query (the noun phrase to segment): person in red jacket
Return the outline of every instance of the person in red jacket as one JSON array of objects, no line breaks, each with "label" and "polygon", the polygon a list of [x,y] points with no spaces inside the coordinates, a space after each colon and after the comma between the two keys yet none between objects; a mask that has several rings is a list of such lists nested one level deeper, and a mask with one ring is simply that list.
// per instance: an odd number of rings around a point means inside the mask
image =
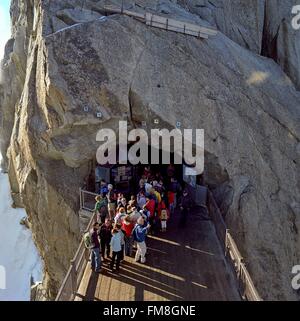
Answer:
[{"label": "person in red jacket", "polygon": [[149,233],[153,234],[155,227],[155,216],[156,204],[155,199],[150,196],[149,197],[148,199],[147,197],[147,201],[145,205],[144,204],[144,209],[145,209],[150,212],[149,219],[149,223],[151,226],[151,231],[150,229]]},{"label": "person in red jacket", "polygon": [[174,207],[175,203],[175,193],[171,191],[168,191],[168,196],[169,210],[172,215],[174,213],[175,205]]},{"label": "person in red jacket", "polygon": [[124,235],[125,245],[125,255],[128,256],[132,256],[133,241],[133,237],[132,232],[134,228],[135,224],[131,221],[129,214],[128,216],[127,214],[122,222],[122,231],[124,232],[125,236]]}]

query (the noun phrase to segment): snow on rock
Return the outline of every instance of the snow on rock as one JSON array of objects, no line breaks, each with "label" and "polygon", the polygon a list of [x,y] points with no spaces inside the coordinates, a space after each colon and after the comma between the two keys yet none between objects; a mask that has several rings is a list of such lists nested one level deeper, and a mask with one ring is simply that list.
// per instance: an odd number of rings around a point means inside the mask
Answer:
[{"label": "snow on rock", "polygon": [[32,275],[35,282],[42,279],[42,263],[32,239],[31,232],[26,227],[21,225],[20,221],[26,214],[23,209],[14,209],[10,206],[12,202],[10,194],[10,189],[8,175],[4,174],[0,172],[0,252],[0,266],[4,267],[6,276],[6,289],[0,289],[0,301],[28,301],[30,298],[30,279]]}]

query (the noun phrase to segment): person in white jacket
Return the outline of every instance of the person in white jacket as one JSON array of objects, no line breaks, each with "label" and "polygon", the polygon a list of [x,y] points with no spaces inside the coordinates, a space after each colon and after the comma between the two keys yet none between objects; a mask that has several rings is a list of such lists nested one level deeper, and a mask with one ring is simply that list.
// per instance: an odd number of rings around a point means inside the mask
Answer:
[{"label": "person in white jacket", "polygon": [[124,235],[122,231],[121,230],[120,224],[116,224],[112,231],[112,237],[110,245],[111,245],[112,253],[112,258],[111,262],[110,267],[113,272],[114,268],[115,262],[116,260],[116,269],[117,273],[119,271],[120,263],[122,259],[122,246],[124,243]]}]

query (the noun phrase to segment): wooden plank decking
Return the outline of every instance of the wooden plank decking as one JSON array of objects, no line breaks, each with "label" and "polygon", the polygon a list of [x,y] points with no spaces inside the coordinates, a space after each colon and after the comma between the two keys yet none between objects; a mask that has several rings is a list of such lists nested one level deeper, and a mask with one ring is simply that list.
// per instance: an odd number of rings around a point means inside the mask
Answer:
[{"label": "wooden plank decking", "polygon": [[136,301],[197,300],[241,300],[235,288],[233,278],[226,265],[223,253],[217,239],[213,223],[209,221],[205,221],[196,213],[192,213],[185,229],[178,228],[178,214],[175,214],[169,225],[167,233],[161,233],[156,236],[149,236],[147,242],[148,246],[147,263],[143,264],[134,262],[133,258],[126,258],[122,264],[119,274],[112,273],[108,268],[108,263],[103,264],[103,271],[100,275],[92,272],[88,263],[75,300],[83,300],[106,301],[110,300],[119,301]]}]

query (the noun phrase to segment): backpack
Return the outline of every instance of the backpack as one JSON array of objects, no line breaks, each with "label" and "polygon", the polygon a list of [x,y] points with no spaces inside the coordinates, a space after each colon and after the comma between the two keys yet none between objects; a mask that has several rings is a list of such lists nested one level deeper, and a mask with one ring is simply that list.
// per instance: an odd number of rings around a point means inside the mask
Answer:
[{"label": "backpack", "polygon": [[91,249],[95,247],[95,245],[92,239],[92,233],[90,232],[86,232],[83,236],[83,238],[84,244],[87,249]]}]

